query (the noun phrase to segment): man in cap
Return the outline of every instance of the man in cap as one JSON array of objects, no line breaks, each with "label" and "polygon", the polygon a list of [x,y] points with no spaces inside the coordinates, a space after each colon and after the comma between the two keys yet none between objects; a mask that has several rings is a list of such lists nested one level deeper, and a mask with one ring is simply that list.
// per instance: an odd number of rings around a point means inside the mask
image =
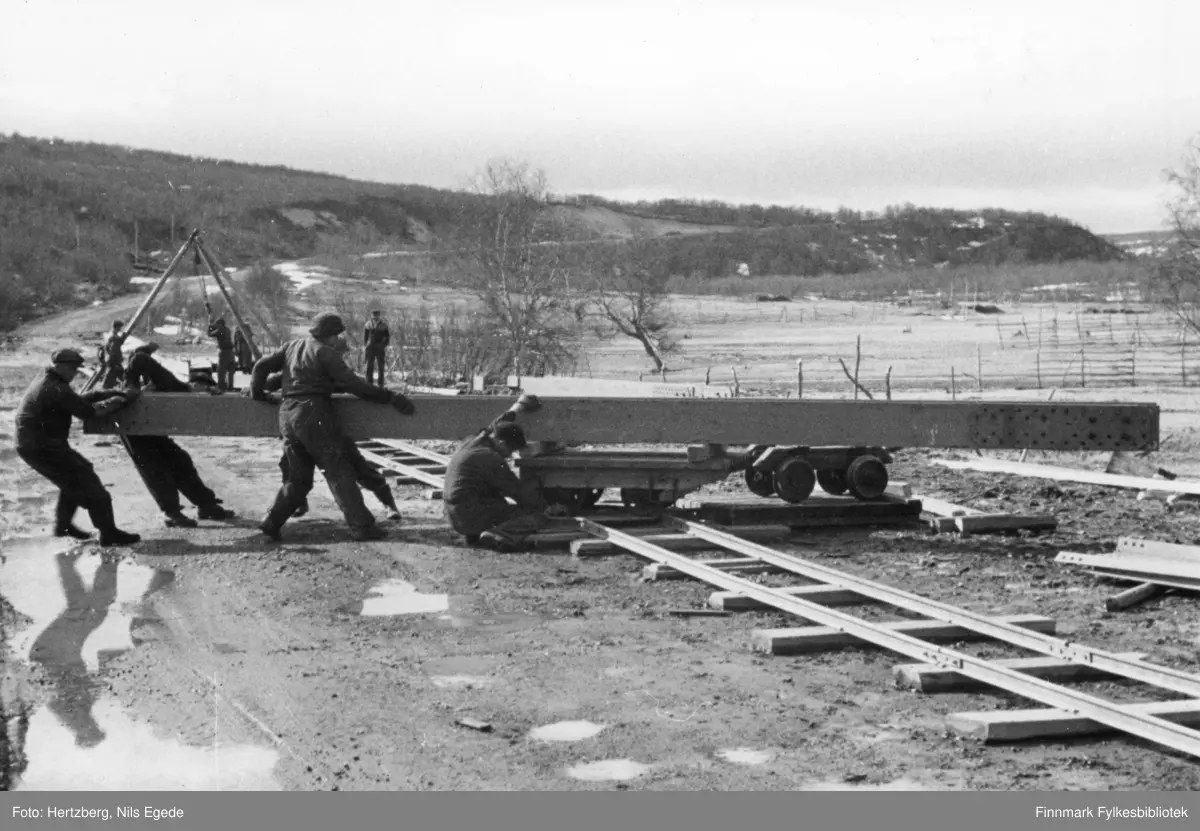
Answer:
[{"label": "man in cap", "polygon": [[519,479],[508,466],[508,458],[526,445],[526,437],[521,427],[514,423],[518,414],[540,410],[540,403],[535,396],[526,393],[508,410],[475,436],[463,442],[451,457],[444,476],[443,511],[452,527],[472,545],[479,545],[499,551],[518,551],[526,548],[528,536],[544,526],[548,516],[562,515],[562,506],[548,507],[536,483]]},{"label": "man in cap", "polygon": [[[229,520],[235,513],[223,507],[216,495],[202,480],[190,455],[168,436],[134,435],[130,434],[123,437],[148,489],[165,516],[167,527],[197,527],[198,522],[182,513],[181,494],[197,507],[197,518],[209,520]],[[200,382],[184,383],[152,356],[159,350],[158,344],[151,342],[135,348],[126,373],[127,386],[158,392],[219,394],[212,384]]]},{"label": "man in cap", "polygon": [[385,383],[386,350],[390,342],[390,333],[387,323],[381,318],[381,310],[373,309],[370,318],[365,325],[363,337],[367,382],[373,382],[374,368],[378,367],[378,384],[381,388]]},{"label": "man in cap", "polygon": [[[388,520],[398,523],[402,518],[393,493],[385,477],[364,458],[356,442],[348,438],[343,439],[343,453],[354,468],[358,484],[362,489],[373,493],[388,511]],[[264,385],[264,390],[268,392],[278,392],[282,386],[282,373],[275,373],[268,377]],[[290,466],[288,453],[281,454],[279,465],[284,486],[290,479]],[[291,516],[297,518],[307,514],[309,507],[305,496]],[[335,347],[340,354],[345,354],[349,348],[343,337]],[[346,391],[339,386],[335,386],[334,393]]]},{"label": "man in cap", "polygon": [[140,536],[123,531],[116,526],[111,498],[90,462],[68,445],[72,417],[84,419],[109,414],[128,402],[127,396],[119,391],[99,390],[81,398],[69,385],[85,361],[75,349],[60,349],[51,356],[51,365],[31,383],[18,407],[16,415],[16,447],[19,457],[34,470],[60,489],[56,507],[54,531],[55,536],[88,539],[91,535],[72,524],[77,508],[85,508],[99,533],[101,546],[131,545],[140,541]]},{"label": "man in cap", "polygon": [[102,375],[100,382],[101,388],[110,388],[119,385],[123,379],[124,366],[122,349],[129,332],[123,332],[124,326],[123,321],[117,320],[112,323],[111,332],[104,342],[100,350]]},{"label": "man in cap", "polygon": [[326,311],[315,318],[308,337],[291,341],[276,352],[259,360],[252,373],[251,396],[258,400],[270,400],[265,392],[266,381],[273,372],[282,372],[279,424],[286,454],[289,480],[280,489],[260,528],[265,535],[276,541],[281,540],[281,529],[311,491],[315,468],[320,468],[349,526],[353,538],[359,540],[383,539],[386,535],[365,506],[354,467],[345,454],[345,440],[332,405],[332,395],[336,387],[365,399],[392,406],[402,414],[413,415],[413,403],[405,396],[370,384],[347,367],[337,348],[340,336],[345,330],[341,316]]},{"label": "man in cap", "polygon": [[236,363],[233,339],[223,316],[213,319],[211,305],[206,302],[205,307],[210,319],[206,334],[216,340],[218,348],[217,384],[221,392],[234,389],[234,376]]}]

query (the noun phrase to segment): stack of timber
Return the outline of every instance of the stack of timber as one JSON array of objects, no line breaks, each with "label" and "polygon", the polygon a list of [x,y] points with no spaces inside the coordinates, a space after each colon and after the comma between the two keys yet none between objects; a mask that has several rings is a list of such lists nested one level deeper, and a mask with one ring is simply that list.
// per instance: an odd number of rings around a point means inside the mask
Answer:
[{"label": "stack of timber", "polygon": [[1115,551],[1110,554],[1096,555],[1064,551],[1058,554],[1056,561],[1085,567],[1091,574],[1119,581],[1138,583],[1138,586],[1107,599],[1106,608],[1110,611],[1125,608],[1164,593],[1170,588],[1200,592],[1200,547],[1129,538],[1120,538]]},{"label": "stack of timber", "polygon": [[1057,527],[1056,517],[1045,515],[1018,515],[1007,513],[986,513],[929,496],[919,495],[915,497],[922,506],[922,512],[929,515],[928,526],[933,533],[957,533],[962,536],[979,533],[1020,530],[1043,531],[1054,531]]},{"label": "stack of timber", "polygon": [[911,492],[904,483],[892,483],[887,494],[877,500],[863,501],[850,496],[837,496],[816,492],[803,502],[794,504],[775,497],[761,497],[747,493],[694,494],[676,501],[674,512],[683,516],[727,526],[773,524],[786,525],[791,529],[909,523],[917,521],[921,512],[921,502],[908,497]]},{"label": "stack of timber", "polygon": [[[1200,676],[1147,662],[1141,655],[1109,652],[1054,637],[1056,621],[1037,615],[987,615],[959,608],[877,583],[741,539],[726,531],[681,518],[667,519],[679,532],[718,544],[736,556],[724,561],[701,561],[667,550],[648,539],[586,520],[578,522],[583,529],[656,565],[721,589],[708,599],[713,610],[726,613],[768,609],[794,615],[807,625],[789,629],[759,629],[752,633],[752,649],[775,655],[809,654],[855,646],[881,646],[920,662],[894,667],[896,680],[926,693],[990,686],[1043,704],[1039,708],[958,713],[948,716],[947,727],[956,732],[990,742],[1122,732],[1200,758],[1200,733],[1190,726],[1200,724]],[[1067,683],[1124,678],[1184,696],[1182,700],[1127,703],[1114,701],[1068,687]],[[985,639],[1040,656],[985,659],[940,644]],[[902,614],[920,615],[923,619],[874,620],[833,608],[871,605],[892,607]],[[743,576],[765,567],[794,578],[796,585],[772,588]]]}]

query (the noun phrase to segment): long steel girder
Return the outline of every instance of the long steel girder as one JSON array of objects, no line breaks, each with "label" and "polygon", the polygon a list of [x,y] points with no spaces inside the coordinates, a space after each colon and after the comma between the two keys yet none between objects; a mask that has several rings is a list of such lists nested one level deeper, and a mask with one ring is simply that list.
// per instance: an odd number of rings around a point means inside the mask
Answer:
[{"label": "long steel girder", "polygon": [[[542,410],[519,417],[530,437],[536,441],[611,444],[649,444],[872,445],[899,447],[1076,450],[1155,450],[1159,441],[1159,406],[1137,403],[963,402],[754,399],[542,398]],[[276,406],[241,396],[149,393],[113,415],[86,423],[86,433],[113,434],[119,426],[131,435],[170,435],[278,437]],[[404,417],[391,407],[347,396],[337,396],[334,405],[344,430],[354,439],[461,439],[488,425],[510,401],[490,396],[413,396],[416,414]]]}]

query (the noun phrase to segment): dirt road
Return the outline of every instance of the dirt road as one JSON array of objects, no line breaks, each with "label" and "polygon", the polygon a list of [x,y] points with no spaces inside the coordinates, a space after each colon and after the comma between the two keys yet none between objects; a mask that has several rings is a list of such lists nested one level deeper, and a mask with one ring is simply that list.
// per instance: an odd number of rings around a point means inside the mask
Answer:
[{"label": "dirt road", "polygon": [[[11,412],[0,414],[0,516],[4,516],[0,600],[6,648],[1,697],[8,737],[0,752],[8,787],[31,789],[750,789],[1200,789],[1200,764],[1120,737],[988,747],[947,736],[944,717],[958,711],[1029,706],[1012,696],[980,693],[920,695],[895,689],[891,668],[905,659],[873,648],[786,659],[754,655],[749,648],[751,630],[796,623],[776,613],[746,613],[723,618],[674,618],[667,610],[703,606],[711,589],[691,582],[641,582],[641,562],[630,556],[580,561],[563,552],[497,556],[463,548],[419,488],[398,489],[405,521],[387,542],[350,543],[325,485],[317,484],[310,515],[288,526],[285,545],[265,546],[254,527],[279,479],[274,441],[179,439],[239,520],[188,531],[166,529],[120,448],[91,436],[75,439],[115,495],[119,522],[144,534],[146,542],[105,563],[94,546],[69,547],[47,536],[54,490],[18,463],[10,449]],[[1199,672],[1200,599],[1173,594],[1119,615],[1098,611],[1115,586],[1052,563],[1058,550],[1104,550],[1123,534],[1186,542],[1200,540],[1200,514],[1121,491],[955,472],[925,464],[924,453],[905,453],[893,474],[924,492],[971,506],[1056,513],[1061,528],[1047,537],[930,537],[922,527],[796,534],[785,551],[979,612],[1052,615],[1066,637]],[[36,338],[0,358],[0,406],[9,408],[40,363],[48,342]],[[1160,462],[1179,469],[1196,448],[1191,435],[1180,433]],[[1104,694],[1131,695],[1115,684],[1096,684]]]}]

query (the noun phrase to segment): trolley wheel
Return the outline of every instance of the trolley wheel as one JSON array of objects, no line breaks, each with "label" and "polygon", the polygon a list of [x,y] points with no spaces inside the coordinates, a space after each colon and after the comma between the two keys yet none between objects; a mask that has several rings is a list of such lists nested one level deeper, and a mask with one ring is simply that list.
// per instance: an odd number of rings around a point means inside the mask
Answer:
[{"label": "trolley wheel", "polygon": [[847,492],[848,487],[844,473],[842,471],[830,469],[817,470],[816,478],[819,485],[826,493],[833,495],[840,495]]},{"label": "trolley wheel", "polygon": [[783,499],[791,503],[800,503],[810,496],[816,483],[816,472],[809,462],[801,458],[791,458],[783,461],[775,470],[773,476],[774,491]]},{"label": "trolley wheel", "polygon": [[751,467],[746,469],[745,474],[745,481],[749,490],[756,495],[762,497],[771,497],[775,492],[775,487],[771,473],[758,468]]},{"label": "trolley wheel", "polygon": [[885,493],[888,482],[888,471],[883,462],[873,455],[864,455],[857,458],[848,466],[845,477],[850,493],[860,500],[871,500],[876,499]]}]

